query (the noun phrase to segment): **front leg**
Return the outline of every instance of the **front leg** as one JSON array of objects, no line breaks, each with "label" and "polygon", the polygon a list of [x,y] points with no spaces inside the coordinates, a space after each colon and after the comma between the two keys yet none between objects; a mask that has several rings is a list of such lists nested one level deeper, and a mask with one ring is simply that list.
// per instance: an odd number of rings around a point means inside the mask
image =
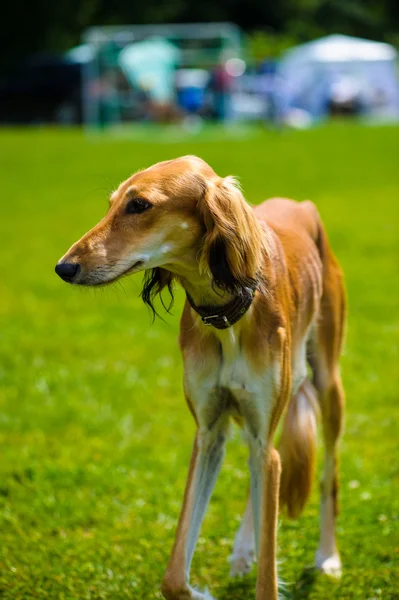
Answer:
[{"label": "front leg", "polygon": [[270,411],[266,419],[262,421],[262,414],[252,410],[249,414],[253,420],[247,419],[247,428],[250,453],[251,493],[255,539],[255,544],[258,560],[258,572],[256,592],[256,600],[278,600],[277,564],[276,559],[278,506],[281,469],[279,453],[272,447],[275,430],[290,396],[291,378],[289,343],[284,329],[280,327],[277,331],[276,344],[274,351],[275,363],[273,383],[270,389]]},{"label": "front leg", "polygon": [[189,581],[190,566],[204,516],[219,473],[224,453],[224,445],[226,430],[226,421],[219,419],[214,423],[206,428],[199,428],[196,435],[185,493],[174,545],[164,578],[162,586],[162,593],[167,600],[212,600],[210,596],[201,593],[191,588]]},{"label": "front leg", "polygon": [[264,453],[255,449],[251,451],[251,477],[252,483],[251,492],[253,500],[256,545],[258,557],[258,572],[256,592],[256,600],[278,600],[277,560],[276,562],[279,487],[281,471],[279,453],[272,448]]}]

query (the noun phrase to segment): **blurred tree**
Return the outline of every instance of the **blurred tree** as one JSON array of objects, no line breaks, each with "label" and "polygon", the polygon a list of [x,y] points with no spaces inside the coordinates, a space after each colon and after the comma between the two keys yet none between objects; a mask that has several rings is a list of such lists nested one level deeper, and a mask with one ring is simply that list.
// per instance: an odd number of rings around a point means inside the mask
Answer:
[{"label": "blurred tree", "polygon": [[18,64],[23,59],[37,53],[56,53],[67,49],[78,43],[83,30],[93,22],[103,0],[12,0],[3,11],[3,17],[0,23],[0,68],[3,70]]},{"label": "blurred tree", "polygon": [[14,0],[3,7],[3,16],[0,26],[0,68],[3,72],[19,63],[26,57],[35,53],[52,53],[65,50],[79,43],[82,32],[90,25],[177,22],[232,21],[248,31],[257,30],[254,42],[258,56],[263,45],[266,55],[277,54],[289,43],[297,43],[330,33],[342,33],[393,42],[398,41],[399,21],[399,0],[278,0],[274,2],[263,0],[204,0],[195,3],[184,0],[147,0],[143,3],[124,0],[28,0]]}]

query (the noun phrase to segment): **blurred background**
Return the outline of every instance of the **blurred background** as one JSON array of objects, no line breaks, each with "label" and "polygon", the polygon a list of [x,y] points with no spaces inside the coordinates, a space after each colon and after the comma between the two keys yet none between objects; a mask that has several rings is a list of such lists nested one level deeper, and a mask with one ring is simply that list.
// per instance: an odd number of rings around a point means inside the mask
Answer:
[{"label": "blurred background", "polygon": [[[316,482],[310,501],[299,520],[279,519],[279,575],[287,583],[283,597],[295,600],[399,600],[399,375],[399,125],[398,84],[399,2],[395,0],[204,0],[195,3],[182,0],[30,0],[15,0],[4,5],[0,27],[0,583],[0,600],[161,600],[160,584],[172,544],[184,489],[195,426],[183,396],[181,359],[176,342],[184,294],[177,288],[172,312],[153,322],[140,297],[141,273],[99,290],[70,287],[54,274],[54,265],[69,247],[104,216],[111,192],[132,173],[159,161],[194,153],[208,162],[220,176],[238,175],[246,199],[253,205],[275,195],[315,201],[344,272],[349,302],[348,328],[341,365],[347,400],[345,431],[341,445],[341,508],[338,523],[338,539],[344,574],[338,582],[318,576],[311,567],[318,542],[319,489]],[[193,583],[220,600],[249,600],[254,597],[256,569],[240,581],[230,581],[228,559],[243,511],[248,487],[247,451],[234,428],[224,464],[201,534],[193,565]]]},{"label": "blurred background", "polygon": [[330,117],[345,115],[385,121],[399,119],[399,96],[396,47],[399,43],[399,9],[396,0],[286,0],[270,3],[261,0],[202,2],[196,6],[176,0],[149,0],[143,4],[136,2],[93,0],[47,2],[18,0],[10,4],[1,26],[0,59],[0,122],[19,124],[55,123],[64,125],[85,124],[90,130],[111,129],[114,133],[129,124],[155,122],[178,123],[195,132],[206,121],[260,121],[276,126],[308,127]]}]

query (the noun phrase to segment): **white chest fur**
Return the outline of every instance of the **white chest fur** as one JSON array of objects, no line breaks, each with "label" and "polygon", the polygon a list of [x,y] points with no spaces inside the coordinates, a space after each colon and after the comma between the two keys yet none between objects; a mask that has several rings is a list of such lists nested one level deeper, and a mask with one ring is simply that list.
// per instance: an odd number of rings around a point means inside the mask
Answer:
[{"label": "white chest fur", "polygon": [[220,417],[238,414],[243,418],[247,429],[255,436],[266,429],[266,424],[270,413],[273,396],[279,384],[279,368],[277,364],[265,364],[265,368],[260,373],[255,371],[240,344],[234,332],[234,327],[222,332],[219,337],[221,348],[219,359],[203,356],[202,360],[194,359],[186,361],[186,383],[188,392],[199,422],[200,427],[208,427]]}]

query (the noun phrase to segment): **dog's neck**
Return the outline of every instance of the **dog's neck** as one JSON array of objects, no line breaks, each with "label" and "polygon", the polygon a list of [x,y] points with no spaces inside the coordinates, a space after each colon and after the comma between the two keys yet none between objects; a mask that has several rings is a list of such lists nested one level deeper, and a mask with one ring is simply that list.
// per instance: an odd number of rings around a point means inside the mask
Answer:
[{"label": "dog's neck", "polygon": [[206,275],[202,276],[201,277],[198,272],[198,277],[190,277],[178,276],[178,280],[186,292],[197,306],[222,306],[228,304],[235,296],[231,293],[220,289],[214,285],[212,278]]},{"label": "dog's neck", "polygon": [[232,293],[221,290],[214,285],[212,277],[208,274],[199,272],[197,260],[194,255],[192,262],[187,260],[184,264],[170,264],[163,267],[174,274],[184,289],[190,296],[197,306],[222,306],[230,302],[235,297]]}]

